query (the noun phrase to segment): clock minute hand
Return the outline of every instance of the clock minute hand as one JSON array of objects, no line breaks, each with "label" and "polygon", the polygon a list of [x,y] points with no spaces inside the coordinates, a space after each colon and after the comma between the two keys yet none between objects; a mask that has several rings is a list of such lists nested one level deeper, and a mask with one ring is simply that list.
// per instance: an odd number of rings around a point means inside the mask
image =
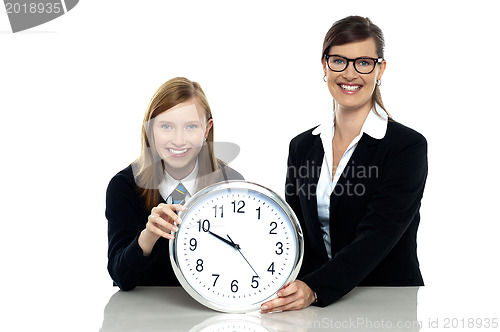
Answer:
[{"label": "clock minute hand", "polygon": [[209,233],[218,239],[229,245],[235,249],[239,249],[239,246],[233,242],[226,239],[214,233],[209,230],[208,233]]},{"label": "clock minute hand", "polygon": [[234,246],[242,256],[247,263],[251,268],[257,277],[260,278],[260,276],[258,274],[246,258],[241,251],[241,249],[239,245],[234,243],[234,242],[230,237],[228,234],[227,236]]}]

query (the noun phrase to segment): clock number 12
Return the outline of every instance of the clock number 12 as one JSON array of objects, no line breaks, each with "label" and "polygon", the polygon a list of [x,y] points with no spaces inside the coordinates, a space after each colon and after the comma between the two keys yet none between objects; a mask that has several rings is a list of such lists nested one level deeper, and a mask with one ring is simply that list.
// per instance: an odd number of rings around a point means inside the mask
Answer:
[{"label": "clock number 12", "polygon": [[[236,201],[232,201],[231,204],[233,204],[233,212],[236,213],[244,213],[246,212],[242,209],[245,207],[245,202],[243,200],[239,200],[237,204]],[[238,209],[236,209],[236,208],[238,204]]]}]

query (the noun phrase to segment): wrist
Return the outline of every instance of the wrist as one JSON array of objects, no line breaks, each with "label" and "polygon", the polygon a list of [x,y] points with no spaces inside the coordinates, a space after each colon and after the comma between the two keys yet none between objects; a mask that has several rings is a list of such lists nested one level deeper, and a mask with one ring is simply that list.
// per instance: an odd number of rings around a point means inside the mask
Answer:
[{"label": "wrist", "polygon": [[153,234],[146,229],[144,229],[140,234],[138,239],[138,243],[139,247],[143,250],[143,256],[148,256],[150,255],[155,244],[159,237],[154,234]]}]

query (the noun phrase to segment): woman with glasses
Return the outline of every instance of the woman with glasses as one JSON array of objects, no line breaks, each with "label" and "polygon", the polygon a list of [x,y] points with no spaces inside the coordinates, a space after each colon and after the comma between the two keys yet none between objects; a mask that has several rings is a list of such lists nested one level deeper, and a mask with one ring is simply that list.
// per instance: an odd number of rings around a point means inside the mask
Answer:
[{"label": "woman with glasses", "polygon": [[140,157],[112,178],[108,186],[106,196],[106,216],[108,220],[108,271],[115,284],[123,290],[130,290],[139,285],[146,286],[180,286],[172,269],[169,257],[168,240],[173,238],[172,232],[178,231],[175,222],[181,222],[175,211],[184,210],[183,203],[196,192],[210,184],[221,181],[244,179],[240,174],[215,157],[214,148],[214,123],[207,99],[200,85],[183,77],[178,77],[169,80],[159,87],[149,103],[142,126],[142,147]]},{"label": "woman with glasses", "polygon": [[323,45],[322,63],[325,82],[333,98],[333,112],[329,112],[326,122],[295,137],[290,144],[286,185],[286,199],[297,215],[304,233],[305,249],[303,263],[297,280],[284,286],[278,293],[278,297],[262,305],[262,312],[300,309],[311,305],[326,306],[341,298],[357,286],[419,286],[424,284],[418,263],[416,237],[420,219],[419,210],[427,175],[427,142],[421,134],[393,120],[382,102],[380,87],[386,66],[384,58],[384,41],[382,31],[367,18],[350,16],[336,22],[327,33]]}]

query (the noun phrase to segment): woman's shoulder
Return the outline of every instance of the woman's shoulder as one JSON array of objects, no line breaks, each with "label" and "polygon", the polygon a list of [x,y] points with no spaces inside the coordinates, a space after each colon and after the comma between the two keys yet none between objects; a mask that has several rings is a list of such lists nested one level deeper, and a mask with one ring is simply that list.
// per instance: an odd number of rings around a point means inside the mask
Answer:
[{"label": "woman's shoulder", "polygon": [[424,154],[427,153],[427,140],[422,134],[415,130],[400,123],[392,120],[388,122],[386,134],[382,141],[382,145],[386,151],[396,154],[405,151],[414,151],[414,153],[420,153]]},{"label": "woman's shoulder", "polygon": [[312,144],[315,140],[320,139],[320,136],[312,133],[320,126],[316,126],[301,133],[294,137],[290,142],[290,146],[304,145],[308,145]]},{"label": "woman's shoulder", "polygon": [[224,174],[220,174],[219,179],[219,181],[228,180],[244,180],[244,178],[239,172],[234,169],[230,167],[224,162],[218,159],[219,167],[223,172],[222,173]]},{"label": "woman's shoulder", "polygon": [[116,188],[125,188],[123,187],[135,188],[136,186],[133,169],[132,165],[130,163],[130,165],[126,167],[113,176],[108,185],[108,190]]},{"label": "woman's shoulder", "polygon": [[392,120],[388,122],[386,136],[390,141],[397,142],[403,144],[420,143],[427,144],[426,138],[422,134],[417,131],[398,122]]}]

